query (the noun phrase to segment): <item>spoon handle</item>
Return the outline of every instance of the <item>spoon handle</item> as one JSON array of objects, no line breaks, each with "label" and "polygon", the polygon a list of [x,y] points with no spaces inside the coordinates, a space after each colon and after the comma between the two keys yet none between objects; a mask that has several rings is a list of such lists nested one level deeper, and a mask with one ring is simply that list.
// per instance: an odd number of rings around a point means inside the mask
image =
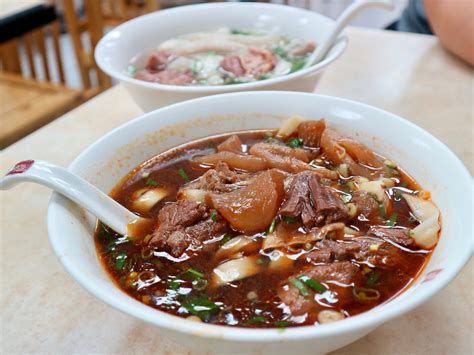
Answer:
[{"label": "spoon handle", "polygon": [[349,22],[361,12],[369,8],[378,7],[387,10],[393,10],[394,6],[390,0],[355,0],[350,6],[349,5],[337,19],[334,27],[310,56],[305,64],[304,69],[318,62],[324,58],[328,51],[332,46],[342,30],[347,26]]},{"label": "spoon handle", "polygon": [[65,196],[90,212],[113,230],[123,235],[127,235],[127,228],[129,224],[143,218],[137,216],[82,178],[74,174],[63,168],[48,162],[39,160],[27,160],[17,164],[5,176],[0,179],[0,190],[7,190],[22,182],[34,182],[48,187]]}]

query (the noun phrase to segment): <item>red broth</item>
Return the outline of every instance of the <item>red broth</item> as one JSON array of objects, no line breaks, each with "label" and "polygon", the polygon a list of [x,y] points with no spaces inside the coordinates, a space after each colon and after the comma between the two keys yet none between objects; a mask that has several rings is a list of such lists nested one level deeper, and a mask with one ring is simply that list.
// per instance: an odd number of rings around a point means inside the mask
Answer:
[{"label": "red broth", "polygon": [[[134,169],[112,191],[111,196],[124,206],[147,218],[158,220],[156,227],[137,236],[120,236],[99,222],[95,237],[98,254],[107,271],[119,287],[130,296],[158,310],[179,316],[214,324],[258,328],[285,327],[318,324],[359,314],[385,302],[401,292],[415,279],[430,257],[432,249],[417,246],[410,237],[410,231],[421,223],[414,216],[402,194],[419,195],[421,190],[417,183],[402,170],[389,161],[384,178],[391,180],[393,185],[385,189],[384,202],[359,190],[362,179],[354,176],[339,164],[335,164],[321,147],[307,146],[305,140],[294,134],[286,139],[275,138],[276,131],[262,130],[223,134],[188,143],[158,155]],[[326,222],[312,225],[301,216],[283,216],[280,211],[288,210],[291,188],[297,172],[282,172],[278,169],[267,168],[262,172],[247,172],[242,169],[228,169],[241,180],[219,186],[230,191],[207,191],[206,199],[197,205],[214,205],[201,215],[202,220],[181,229],[188,239],[195,233],[195,225],[201,223],[207,234],[211,230],[215,232],[178,253],[168,245],[168,238],[177,238],[176,230],[157,233],[159,226],[169,222],[157,217],[166,206],[175,206],[180,188],[199,185],[194,182],[217,167],[196,162],[196,158],[215,153],[218,146],[236,133],[243,149],[239,154],[246,156],[256,143],[273,144],[293,149],[311,159],[312,165],[337,174],[337,179],[317,178],[323,190],[341,199],[343,208],[341,219],[348,230],[339,229],[318,237],[325,225],[340,227],[339,222],[325,223],[336,214],[326,216]],[[264,180],[265,171],[271,171],[282,179],[284,183],[277,211],[266,228],[247,233],[243,240],[249,244],[233,254],[222,252],[222,248],[243,235],[242,229],[229,224],[225,217],[225,209],[216,207],[220,197],[230,193],[238,194],[258,179]],[[245,266],[249,276],[225,282],[216,274],[222,265],[236,260]],[[136,195],[154,189],[166,192],[166,196],[149,209],[137,211]],[[276,236],[281,245],[265,248],[270,238]],[[288,242],[296,235],[304,240],[300,243]],[[403,238],[391,237],[396,229]],[[256,223],[265,218],[265,214],[259,214]],[[312,180],[312,170],[307,176],[298,176]],[[214,228],[213,223],[221,223],[223,228]]]}]

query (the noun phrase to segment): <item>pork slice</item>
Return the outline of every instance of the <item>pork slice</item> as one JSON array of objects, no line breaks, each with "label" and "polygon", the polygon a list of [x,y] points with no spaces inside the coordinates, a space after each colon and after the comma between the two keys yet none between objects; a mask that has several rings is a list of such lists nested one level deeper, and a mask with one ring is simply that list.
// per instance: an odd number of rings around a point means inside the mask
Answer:
[{"label": "pork slice", "polygon": [[228,55],[223,58],[223,59],[221,63],[221,67],[226,71],[231,73],[235,76],[238,77],[242,76],[245,74],[245,70],[242,64],[240,57],[236,55]]},{"label": "pork slice", "polygon": [[[350,299],[351,287],[355,281],[359,268],[350,262],[345,261],[328,264],[317,265],[309,269],[294,275],[290,278],[298,278],[303,275],[311,278],[317,281],[326,283],[330,290],[336,294],[342,306],[345,300]],[[300,291],[289,282],[285,282],[283,286],[279,288],[278,295],[282,301],[289,307],[293,315],[297,316],[307,313],[317,313],[322,307],[316,302],[312,296],[303,296]]]},{"label": "pork slice", "polygon": [[347,220],[348,216],[347,209],[335,192],[327,186],[321,184],[321,180],[319,176],[311,172],[304,172],[296,175],[292,181],[285,201],[280,208],[279,214],[284,216],[295,217],[301,216],[303,223],[306,227],[312,227],[316,225],[328,224],[334,222]]},{"label": "pork slice", "polygon": [[370,229],[368,233],[369,236],[373,236],[394,242],[401,245],[406,246],[412,245],[414,242],[413,238],[409,236],[407,229],[381,227],[375,226]]},{"label": "pork slice", "polygon": [[172,59],[172,54],[170,51],[161,49],[151,54],[149,58],[147,63],[146,68],[147,69],[151,71],[160,71],[165,69],[167,65]]}]

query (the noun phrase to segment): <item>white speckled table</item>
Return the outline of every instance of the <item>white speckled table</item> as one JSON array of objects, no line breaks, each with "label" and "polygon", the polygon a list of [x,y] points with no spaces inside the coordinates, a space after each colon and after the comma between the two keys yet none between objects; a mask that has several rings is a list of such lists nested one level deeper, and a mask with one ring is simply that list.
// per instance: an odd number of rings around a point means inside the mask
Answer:
[{"label": "white speckled table", "polygon": [[[10,191],[0,193],[1,211],[0,248],[1,254],[0,287],[1,301],[0,305],[1,327],[0,352],[5,354],[24,353],[152,353],[167,354],[196,353],[161,336],[157,329],[119,312],[104,304],[82,289],[63,269],[54,255],[47,238],[46,213],[51,190],[32,184],[25,184]],[[351,29],[349,50],[326,73],[316,92],[345,97],[377,106],[405,117],[426,129],[446,143],[463,160],[472,174],[474,167],[473,160],[474,98],[473,69],[442,50],[435,37],[356,29]],[[429,301],[411,313],[389,322],[362,339],[333,354],[473,354],[473,303],[474,297],[473,260],[467,266],[452,283]],[[108,131],[142,113],[120,84],[1,152],[1,172],[3,173],[16,162],[28,158],[45,159],[64,166],[68,165],[78,153]]]}]

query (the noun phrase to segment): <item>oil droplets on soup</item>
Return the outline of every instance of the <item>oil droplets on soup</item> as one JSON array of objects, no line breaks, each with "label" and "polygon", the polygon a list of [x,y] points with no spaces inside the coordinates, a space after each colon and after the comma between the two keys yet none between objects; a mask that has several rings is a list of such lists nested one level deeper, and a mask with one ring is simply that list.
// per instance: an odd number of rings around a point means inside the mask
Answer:
[{"label": "oil droplets on soup", "polygon": [[309,55],[315,49],[315,44],[275,33],[251,31],[233,30],[226,28],[213,31],[187,34],[164,42],[148,56],[138,56],[133,59],[128,72],[137,79],[164,84],[175,85],[223,85],[245,83],[281,76],[291,73],[303,68]]},{"label": "oil droplets on soup", "polygon": [[394,162],[373,152],[364,145],[326,126],[324,120],[308,121],[293,116],[280,130],[263,130],[230,133],[194,141],[158,155],[134,169],[112,192],[112,197],[138,214],[155,220],[153,227],[130,236],[119,236],[99,222],[95,236],[98,253],[107,271],[126,293],[153,308],[193,320],[222,325],[262,328],[324,324],[364,312],[394,297],[414,280],[427,261],[437,242],[440,228],[439,211],[431,201],[429,192],[424,190]]}]

